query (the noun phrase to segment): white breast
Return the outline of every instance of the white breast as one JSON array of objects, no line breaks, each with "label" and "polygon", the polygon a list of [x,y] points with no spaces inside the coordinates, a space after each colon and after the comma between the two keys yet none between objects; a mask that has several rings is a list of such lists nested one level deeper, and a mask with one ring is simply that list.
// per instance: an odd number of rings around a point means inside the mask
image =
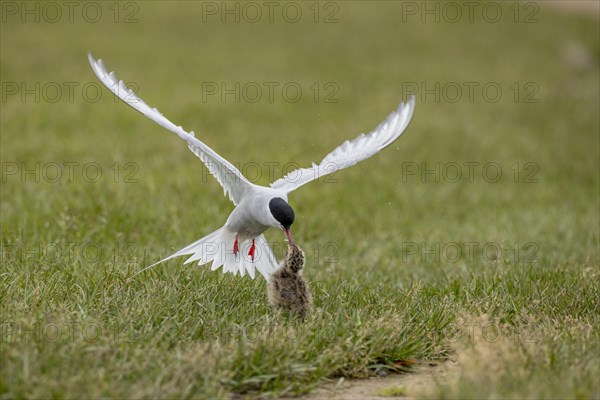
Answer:
[{"label": "white breast", "polygon": [[225,225],[229,230],[238,233],[240,241],[256,237],[261,234],[270,227],[279,227],[279,223],[272,215],[269,209],[269,203],[272,198],[279,197],[287,201],[287,194],[280,190],[263,187],[258,187],[253,192],[246,196],[244,198],[231,213]]}]

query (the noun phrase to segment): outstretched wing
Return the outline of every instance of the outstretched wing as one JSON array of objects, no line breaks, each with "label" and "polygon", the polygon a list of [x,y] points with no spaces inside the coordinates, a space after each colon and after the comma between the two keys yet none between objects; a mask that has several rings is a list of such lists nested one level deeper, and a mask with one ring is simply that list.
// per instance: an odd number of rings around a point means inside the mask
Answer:
[{"label": "outstretched wing", "polygon": [[124,84],[123,80],[118,80],[114,72],[108,73],[101,59],[96,61],[89,52],[88,58],[94,72],[101,82],[118,97],[130,106],[143,114],[161,126],[173,132],[186,141],[190,150],[202,160],[210,172],[222,186],[225,194],[229,194],[230,199],[236,206],[245,195],[254,185],[246,179],[236,167],[220,156],[208,146],[196,138],[193,132],[186,132],[181,126],[177,126],[167,119],[155,108],[149,106]]},{"label": "outstretched wing", "polygon": [[412,95],[406,103],[401,103],[397,110],[393,112],[376,128],[368,134],[362,134],[351,141],[346,141],[323,159],[320,164],[314,164],[309,168],[302,168],[291,172],[271,184],[273,188],[282,190],[288,193],[309,182],[331,173],[351,166],[370,157],[391,144],[404,132],[411,120],[415,104],[415,99]]}]

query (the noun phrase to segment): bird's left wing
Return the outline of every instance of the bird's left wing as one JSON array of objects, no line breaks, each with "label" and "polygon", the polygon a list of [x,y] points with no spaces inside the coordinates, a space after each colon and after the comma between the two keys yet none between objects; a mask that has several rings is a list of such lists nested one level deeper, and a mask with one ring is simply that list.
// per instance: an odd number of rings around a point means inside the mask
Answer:
[{"label": "bird's left wing", "polygon": [[237,205],[243,197],[254,185],[246,179],[236,167],[220,156],[213,150],[194,136],[194,132],[186,132],[181,126],[177,126],[167,119],[155,108],[149,106],[124,84],[123,80],[118,80],[114,72],[108,73],[101,59],[96,61],[89,52],[88,58],[94,72],[101,82],[118,97],[130,106],[145,115],[159,125],[173,132],[186,141],[190,150],[202,160],[210,172],[222,186],[225,194],[229,194],[230,200]]},{"label": "bird's left wing", "polygon": [[314,164],[309,168],[302,168],[291,172],[271,184],[273,188],[282,190],[288,193],[309,182],[331,173],[351,166],[370,157],[391,144],[404,132],[411,120],[415,104],[415,99],[412,95],[406,103],[401,103],[396,111],[392,112],[380,125],[368,134],[362,134],[350,141],[346,141],[325,157],[320,164]]}]

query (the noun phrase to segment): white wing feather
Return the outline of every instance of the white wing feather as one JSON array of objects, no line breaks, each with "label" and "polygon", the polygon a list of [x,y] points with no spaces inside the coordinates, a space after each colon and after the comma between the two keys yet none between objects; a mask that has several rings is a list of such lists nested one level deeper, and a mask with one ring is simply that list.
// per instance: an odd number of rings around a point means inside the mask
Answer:
[{"label": "white wing feather", "polygon": [[362,134],[351,141],[346,141],[329,154],[318,164],[313,163],[312,167],[298,169],[289,173],[275,182],[271,183],[271,187],[282,190],[288,193],[309,182],[331,173],[351,166],[370,157],[391,144],[404,132],[411,120],[415,104],[415,99],[412,95],[406,103],[401,103],[397,110],[393,112],[376,128],[368,134]]},{"label": "white wing feather", "polygon": [[181,126],[177,126],[167,119],[155,108],[149,106],[124,84],[123,80],[118,80],[114,72],[108,73],[101,59],[96,61],[89,52],[88,58],[94,72],[101,82],[118,97],[130,106],[152,120],[159,125],[173,132],[186,141],[191,151],[202,160],[210,172],[223,187],[225,195],[229,194],[230,199],[236,206],[243,197],[254,185],[246,179],[236,167],[220,156],[213,150],[194,136],[194,132],[187,132]]}]

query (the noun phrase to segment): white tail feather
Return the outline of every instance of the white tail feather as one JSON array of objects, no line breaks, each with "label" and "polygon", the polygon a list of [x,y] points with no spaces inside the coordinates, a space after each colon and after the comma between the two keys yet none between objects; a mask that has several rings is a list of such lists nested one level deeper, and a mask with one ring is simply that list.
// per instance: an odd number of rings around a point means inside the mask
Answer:
[{"label": "white tail feather", "polygon": [[236,256],[233,252],[233,246],[235,239],[235,233],[224,227],[222,227],[171,255],[143,269],[132,276],[135,276],[163,262],[179,256],[188,255],[192,254],[183,264],[187,264],[198,261],[198,265],[208,264],[212,261],[211,270],[216,270],[222,266],[223,268],[223,273],[231,272],[235,275],[239,272],[241,276],[245,276],[246,272],[254,280],[256,269],[268,281],[271,274],[277,267],[277,261],[268,243],[262,234],[255,239],[255,254],[254,261],[248,254],[252,241],[248,240],[240,244],[239,248],[240,250]]}]

